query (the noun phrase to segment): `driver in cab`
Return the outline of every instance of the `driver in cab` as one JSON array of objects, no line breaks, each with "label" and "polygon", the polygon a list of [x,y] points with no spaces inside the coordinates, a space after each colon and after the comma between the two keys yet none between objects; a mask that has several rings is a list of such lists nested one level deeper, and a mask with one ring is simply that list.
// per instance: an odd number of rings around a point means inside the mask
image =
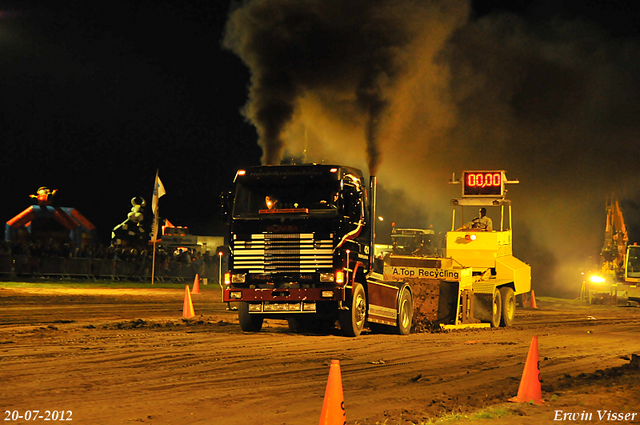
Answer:
[{"label": "driver in cab", "polygon": [[276,208],[276,205],[278,201],[274,198],[270,196],[267,195],[265,198],[265,202],[267,209],[271,210]]},{"label": "driver in cab", "polygon": [[491,218],[486,216],[486,208],[482,207],[479,211],[479,216],[475,218],[471,221],[465,224],[460,230],[468,229],[472,229],[482,231],[491,231],[493,230]]}]

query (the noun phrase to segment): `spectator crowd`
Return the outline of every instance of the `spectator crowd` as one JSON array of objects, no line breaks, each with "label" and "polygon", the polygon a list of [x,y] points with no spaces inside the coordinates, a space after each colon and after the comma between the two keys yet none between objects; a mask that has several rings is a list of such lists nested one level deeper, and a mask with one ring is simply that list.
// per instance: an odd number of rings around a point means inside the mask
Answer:
[{"label": "spectator crowd", "polygon": [[[0,241],[0,274],[28,275],[41,276],[59,274],[72,276],[76,274],[95,278],[110,277],[140,279],[150,276],[152,257],[152,249],[124,248],[111,245],[91,244],[79,247],[73,242],[61,243],[53,239],[46,241]],[[183,248],[171,248],[160,245],[156,249],[156,274],[160,279],[181,280],[192,279],[197,273],[201,277],[206,277],[217,282],[219,259],[208,251],[203,254],[199,250]]]}]

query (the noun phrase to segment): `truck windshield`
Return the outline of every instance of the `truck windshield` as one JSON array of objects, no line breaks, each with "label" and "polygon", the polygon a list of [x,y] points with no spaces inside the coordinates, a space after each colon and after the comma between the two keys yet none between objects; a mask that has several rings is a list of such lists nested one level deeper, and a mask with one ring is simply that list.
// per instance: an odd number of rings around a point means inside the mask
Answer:
[{"label": "truck windshield", "polygon": [[237,186],[233,214],[233,218],[263,217],[271,213],[280,214],[287,214],[336,215],[339,207],[339,181],[335,180],[329,181],[305,181],[301,179],[294,181],[250,181],[239,183]]}]

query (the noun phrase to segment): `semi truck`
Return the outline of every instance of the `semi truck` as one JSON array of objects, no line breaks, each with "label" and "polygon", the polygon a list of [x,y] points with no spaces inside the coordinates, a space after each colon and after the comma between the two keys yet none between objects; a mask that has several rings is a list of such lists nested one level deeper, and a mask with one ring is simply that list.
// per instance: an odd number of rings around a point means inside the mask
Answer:
[{"label": "semi truck", "polygon": [[[507,301],[509,314],[505,324],[510,325],[515,309],[510,295],[523,293],[530,290],[530,269],[511,255],[511,229],[486,233],[472,246],[483,252],[473,255],[474,250],[466,241],[463,247],[459,240],[472,232],[449,232],[447,253],[461,258],[430,257],[418,254],[408,256],[396,255],[388,256],[382,269],[376,266],[375,256],[376,179],[373,175],[366,185],[361,170],[347,166],[310,164],[302,165],[260,166],[239,170],[234,180],[234,190],[223,196],[223,209],[229,224],[229,269],[224,278],[223,301],[237,304],[239,322],[242,331],[260,331],[265,318],[286,319],[291,330],[300,331],[334,327],[337,322],[343,336],[357,337],[368,324],[370,330],[409,334],[414,320],[414,295],[426,300],[425,287],[439,294],[435,303],[420,302],[420,311],[435,312],[434,317],[453,325],[481,321],[474,317],[473,302],[476,297],[493,309],[487,320],[494,325],[499,324],[503,305],[501,294]],[[438,314],[444,303],[454,313]],[[503,196],[494,197],[500,206],[507,204]],[[505,178],[501,183],[503,195]],[[491,198],[482,196],[483,202]]]},{"label": "semi truck", "polygon": [[372,176],[367,184],[361,171],[347,166],[310,164],[312,165],[258,166],[237,171],[233,190],[223,201],[224,209],[228,216],[230,257],[229,270],[225,275],[223,301],[237,304],[240,327],[244,331],[260,331],[265,318],[287,319],[290,329],[297,331],[333,326],[337,321],[343,335],[352,337],[360,334],[368,321],[392,328],[401,334],[409,334],[411,325],[412,307],[410,287],[402,282],[382,282],[382,274],[373,272],[376,194],[376,179]]}]

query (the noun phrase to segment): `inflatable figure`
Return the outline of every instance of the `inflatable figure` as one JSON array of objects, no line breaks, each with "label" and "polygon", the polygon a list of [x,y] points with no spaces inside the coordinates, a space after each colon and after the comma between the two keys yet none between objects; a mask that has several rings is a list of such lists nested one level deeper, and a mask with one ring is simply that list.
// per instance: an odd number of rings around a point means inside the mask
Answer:
[{"label": "inflatable figure", "polygon": [[37,190],[37,194],[28,195],[32,198],[36,198],[40,207],[43,207],[52,205],[53,201],[50,197],[56,194],[57,188],[52,191],[46,187],[41,187]]},{"label": "inflatable figure", "polygon": [[134,197],[131,201],[132,206],[131,210],[128,214],[127,219],[114,228],[112,232],[112,245],[126,247],[142,247],[146,246],[148,239],[147,232],[144,227],[144,209],[146,202],[142,197]]}]

